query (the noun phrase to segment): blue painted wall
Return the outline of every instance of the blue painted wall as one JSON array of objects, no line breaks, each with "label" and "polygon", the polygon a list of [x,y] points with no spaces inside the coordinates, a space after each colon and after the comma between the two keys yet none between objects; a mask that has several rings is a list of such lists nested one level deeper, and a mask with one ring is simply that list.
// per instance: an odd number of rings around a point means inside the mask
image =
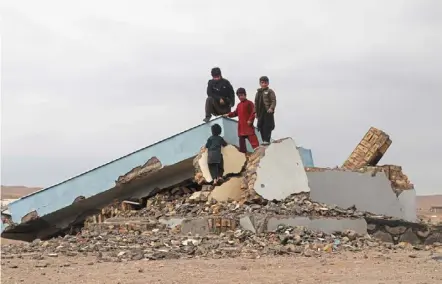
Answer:
[{"label": "blue painted wall", "polygon": [[302,147],[298,147],[298,150],[299,152],[304,165],[304,167],[314,167],[313,156],[312,157],[312,152],[310,149],[306,149]]},{"label": "blue painted wall", "polygon": [[[9,209],[14,223],[20,223],[22,217],[35,209],[40,217],[61,209],[72,204],[76,197],[83,196],[87,198],[105,191],[115,186],[115,180],[120,176],[125,174],[132,169],[143,164],[154,155],[160,160],[163,166],[171,165],[192,157],[196,155],[205,143],[211,132],[210,127],[215,123],[220,124],[223,129],[223,136],[228,143],[238,146],[237,127],[237,122],[233,120],[219,117],[206,124],[202,124],[154,144],[127,155],[53,186],[46,188],[22,198],[9,204]],[[308,164],[310,163],[311,155],[303,154],[305,149],[300,151],[301,157],[305,158]],[[252,151],[251,145],[248,146],[249,151]]]}]

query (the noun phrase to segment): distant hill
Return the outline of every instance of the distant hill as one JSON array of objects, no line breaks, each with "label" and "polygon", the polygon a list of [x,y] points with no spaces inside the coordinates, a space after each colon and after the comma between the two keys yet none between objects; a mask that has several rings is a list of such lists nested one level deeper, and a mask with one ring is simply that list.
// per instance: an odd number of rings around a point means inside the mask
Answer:
[{"label": "distant hill", "polygon": [[1,199],[16,199],[34,192],[41,189],[43,188],[37,187],[16,186],[7,186],[1,185]]},{"label": "distant hill", "polygon": [[435,195],[421,196],[417,196],[416,200],[417,202],[417,207],[418,209],[427,210],[431,208],[433,206],[442,206],[442,194],[440,195]]}]

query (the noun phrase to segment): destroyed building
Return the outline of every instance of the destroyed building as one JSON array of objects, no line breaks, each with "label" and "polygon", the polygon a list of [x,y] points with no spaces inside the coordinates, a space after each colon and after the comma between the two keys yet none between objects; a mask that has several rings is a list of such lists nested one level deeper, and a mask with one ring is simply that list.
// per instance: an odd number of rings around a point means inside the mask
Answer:
[{"label": "destroyed building", "polygon": [[[300,226],[329,233],[350,230],[362,235],[369,234],[381,239],[392,242],[404,241],[426,243],[441,241],[440,229],[418,222],[416,215],[415,190],[400,167],[391,165],[376,166],[391,143],[391,139],[383,132],[372,127],[342,168],[319,168],[314,166],[311,151],[297,146],[292,138],[280,139],[265,147],[261,147],[253,151],[248,144],[249,154],[243,154],[238,151],[237,125],[235,120],[221,117],[183,132],[75,177],[12,202],[8,206],[10,216],[6,220],[7,225],[2,232],[2,237],[25,240],[44,239],[62,233],[77,233],[84,225],[86,230],[151,230],[157,221],[171,229],[184,234],[188,233],[202,235],[236,229],[240,227],[254,233],[274,231],[281,225]],[[222,125],[224,138],[230,145],[223,149],[226,182],[216,187],[208,185],[212,179],[207,168],[207,155],[202,147],[210,133],[210,127],[215,123]]]}]

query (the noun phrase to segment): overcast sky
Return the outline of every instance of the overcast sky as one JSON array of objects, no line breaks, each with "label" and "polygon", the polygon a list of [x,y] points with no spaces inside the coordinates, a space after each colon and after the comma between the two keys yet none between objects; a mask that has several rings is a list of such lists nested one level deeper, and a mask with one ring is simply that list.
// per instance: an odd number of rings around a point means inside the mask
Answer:
[{"label": "overcast sky", "polygon": [[235,88],[245,87],[253,100],[260,75],[267,75],[278,99],[274,137],[292,136],[299,145],[312,149],[316,166],[335,166],[343,163],[370,126],[378,127],[390,135],[393,143],[381,163],[401,165],[420,194],[442,193],[441,163],[442,153],[442,0],[392,1],[294,1],[230,1],[181,1],[54,1],[27,1],[2,1],[1,58],[2,92],[1,183],[8,185],[49,186],[162,139],[200,123],[204,116],[205,91],[212,67],[219,66]]}]

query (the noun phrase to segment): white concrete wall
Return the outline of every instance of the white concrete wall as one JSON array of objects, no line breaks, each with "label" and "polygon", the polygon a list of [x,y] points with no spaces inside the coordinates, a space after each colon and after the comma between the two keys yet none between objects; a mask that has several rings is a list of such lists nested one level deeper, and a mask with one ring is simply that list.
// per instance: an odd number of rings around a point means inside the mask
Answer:
[{"label": "white concrete wall", "polygon": [[403,196],[398,198],[391,188],[391,184],[387,177],[382,173],[378,173],[375,177],[370,173],[363,173],[344,171],[327,170],[323,172],[307,172],[311,191],[310,195],[312,200],[331,205],[336,205],[343,208],[347,208],[355,205],[358,210],[394,217],[410,221],[414,221],[417,219],[416,214],[415,192],[411,191]]},{"label": "white concrete wall", "polygon": [[270,200],[281,200],[294,193],[305,192],[309,192],[310,190],[307,177],[302,160],[296,146],[295,142],[292,138],[288,138],[281,141],[270,144],[265,151],[265,156],[261,158],[257,172],[257,177],[254,188],[257,193],[264,198]]},{"label": "white concrete wall", "polygon": [[413,188],[412,190],[404,190],[398,197],[401,207],[403,211],[403,215],[405,220],[415,221],[417,218],[416,212],[417,212],[416,196],[416,192]]}]

